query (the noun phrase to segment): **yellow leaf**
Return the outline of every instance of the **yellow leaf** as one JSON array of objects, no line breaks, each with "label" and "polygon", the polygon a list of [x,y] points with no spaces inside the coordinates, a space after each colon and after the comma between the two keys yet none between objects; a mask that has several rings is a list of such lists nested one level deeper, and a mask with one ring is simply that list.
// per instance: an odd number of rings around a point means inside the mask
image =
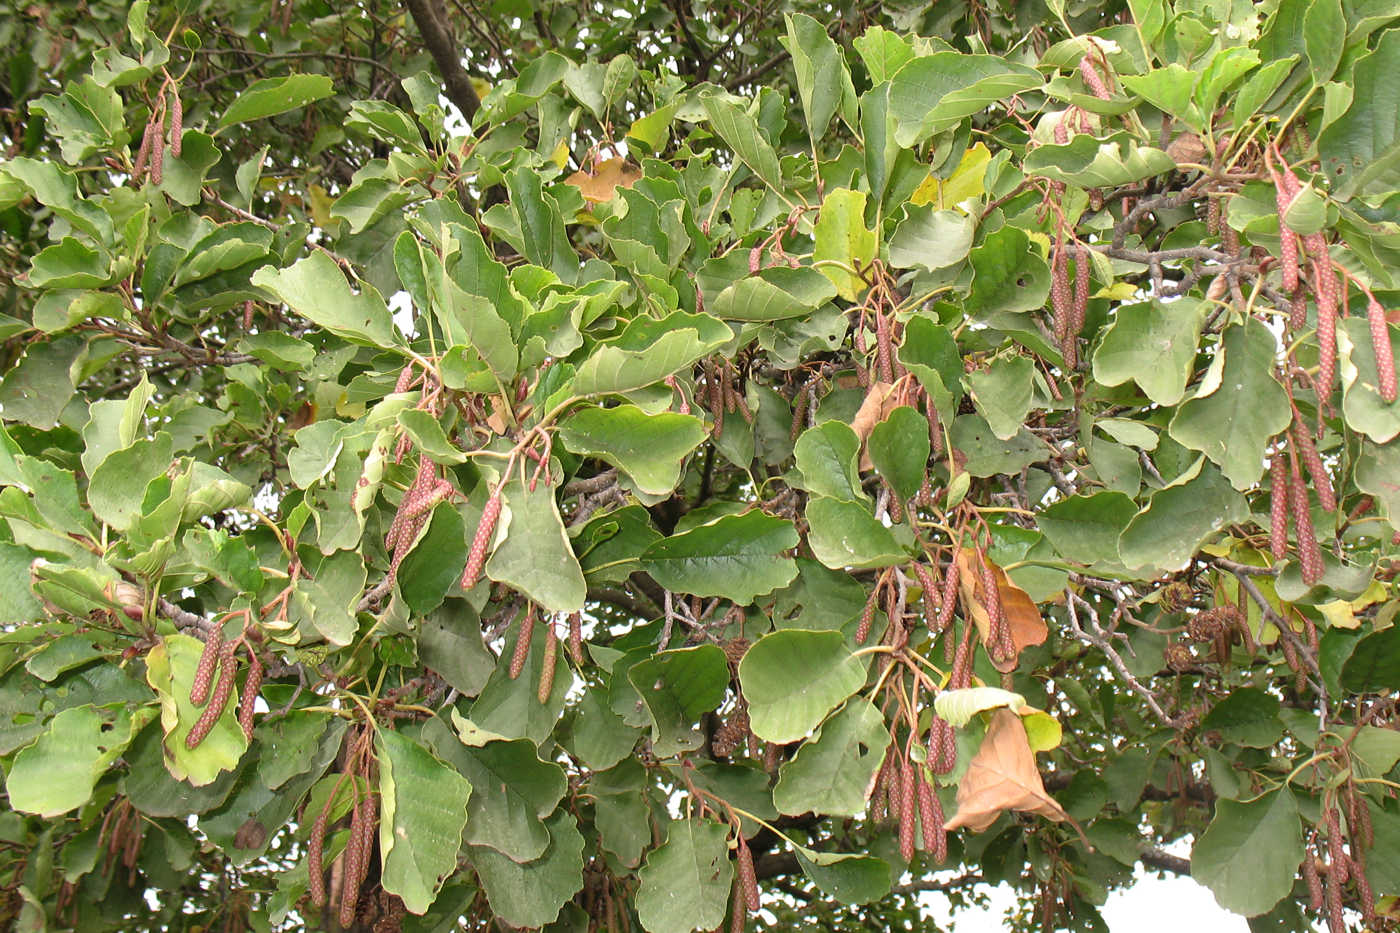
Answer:
[{"label": "yellow leaf", "polygon": [[552,154],[550,160],[554,162],[558,168],[562,170],[566,166],[569,155],[569,150],[566,142],[561,141]]},{"label": "yellow leaf", "polygon": [[307,207],[316,225],[324,229],[328,229],[336,225],[330,215],[330,209],[334,200],[323,187],[312,183],[308,188],[309,198]]},{"label": "yellow leaf", "polygon": [[473,88],[477,95],[478,99],[484,100],[492,89],[492,85],[484,79],[477,77],[471,77],[470,80]]},{"label": "yellow leaf", "polygon": [[985,173],[992,155],[984,143],[978,143],[966,151],[957,167],[948,179],[941,180],[931,175],[920,184],[911,197],[911,203],[916,205],[931,204],[940,209],[951,208],[968,199],[981,197],[985,192]]},{"label": "yellow leaf", "polygon": [[1062,726],[1048,712],[1027,706],[1018,711],[1026,728],[1028,743],[1033,753],[1048,751],[1058,747],[1062,739]]},{"label": "yellow leaf", "polygon": [[565,179],[565,183],[578,187],[585,200],[592,203],[602,203],[611,200],[615,195],[617,188],[629,188],[642,176],[639,168],[629,165],[623,158],[612,158],[597,164],[590,174],[581,170]]},{"label": "yellow leaf", "polygon": [[1345,629],[1355,629],[1360,626],[1360,622],[1353,613],[1351,604],[1343,600],[1336,600],[1321,605],[1317,607],[1328,623],[1330,627]]}]

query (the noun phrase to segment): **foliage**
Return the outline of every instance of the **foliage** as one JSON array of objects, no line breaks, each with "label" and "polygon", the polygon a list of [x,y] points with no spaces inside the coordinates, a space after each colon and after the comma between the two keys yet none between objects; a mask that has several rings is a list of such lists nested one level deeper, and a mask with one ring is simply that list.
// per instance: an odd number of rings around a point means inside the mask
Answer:
[{"label": "foliage", "polygon": [[29,6],[2,20],[0,243],[5,271],[0,390],[0,753],[7,802],[0,816],[0,916],[16,929],[644,929],[652,933],[813,923],[835,930],[891,927],[917,917],[933,891],[963,907],[1003,881],[1019,892],[1016,929],[1102,929],[1098,907],[1141,866],[1191,875],[1262,930],[1400,917],[1396,592],[1400,415],[1389,309],[1400,295],[1399,5],[1332,0],[877,4],[838,16],[807,2],[357,4],[67,1]]}]

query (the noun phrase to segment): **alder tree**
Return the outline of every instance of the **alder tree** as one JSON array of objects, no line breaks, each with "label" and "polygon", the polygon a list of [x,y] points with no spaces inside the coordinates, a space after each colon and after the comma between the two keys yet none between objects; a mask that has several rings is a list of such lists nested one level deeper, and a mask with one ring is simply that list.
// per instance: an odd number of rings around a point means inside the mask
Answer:
[{"label": "alder tree", "polygon": [[0,923],[15,930],[647,931],[905,928],[931,908],[981,909],[998,883],[1016,892],[1010,930],[1104,930],[1099,907],[1144,872],[1189,875],[1257,930],[1392,929],[1400,919],[1400,599],[1400,418],[1395,365],[1400,279],[1400,4],[1353,0],[945,2],[410,0],[55,1],[0,16],[0,761]]}]

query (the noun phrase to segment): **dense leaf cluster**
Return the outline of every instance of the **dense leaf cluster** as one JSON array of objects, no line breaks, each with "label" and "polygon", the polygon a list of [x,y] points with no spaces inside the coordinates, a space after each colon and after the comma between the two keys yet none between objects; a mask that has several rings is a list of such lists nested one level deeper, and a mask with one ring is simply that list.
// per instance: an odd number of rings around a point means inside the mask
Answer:
[{"label": "dense leaf cluster", "polygon": [[1102,929],[1097,907],[1139,867],[1190,874],[1259,929],[1387,928],[1400,913],[1397,559],[1400,555],[1400,418],[1391,309],[1400,295],[1400,5],[1332,0],[874,4],[833,17],[826,5],[765,2],[171,2],[34,4],[0,19],[0,289],[0,768],[0,922],[18,929],[707,930],[728,926],[886,928],[917,917],[933,891],[963,907],[1000,881],[1017,890],[1016,929]]}]

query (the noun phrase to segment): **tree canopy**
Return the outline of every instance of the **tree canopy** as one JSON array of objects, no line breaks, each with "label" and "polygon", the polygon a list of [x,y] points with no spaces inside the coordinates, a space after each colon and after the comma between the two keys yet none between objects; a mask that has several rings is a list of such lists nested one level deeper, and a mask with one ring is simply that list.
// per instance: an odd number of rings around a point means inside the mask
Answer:
[{"label": "tree canopy", "polygon": [[385,0],[54,0],[0,17],[0,767],[0,923],[18,930],[633,931],[902,928],[937,894],[961,910],[1008,882],[1017,930],[1104,929],[1098,908],[1142,870],[1190,875],[1258,930],[1389,929],[1400,916],[1400,600],[1400,414],[1394,366],[1400,263],[1400,4],[1354,0],[946,2]]}]

